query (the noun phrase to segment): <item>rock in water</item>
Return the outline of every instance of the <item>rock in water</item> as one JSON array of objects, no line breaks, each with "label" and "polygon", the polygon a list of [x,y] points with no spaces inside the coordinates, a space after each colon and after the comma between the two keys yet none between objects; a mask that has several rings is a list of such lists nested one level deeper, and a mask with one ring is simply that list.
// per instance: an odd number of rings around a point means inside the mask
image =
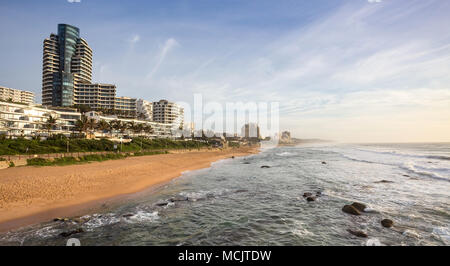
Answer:
[{"label": "rock in water", "polygon": [[264,165],[262,166],[260,167],[262,168],[270,168],[270,166]]},{"label": "rock in water", "polygon": [[303,195],[303,197],[306,197],[304,198],[312,196],[312,193],[308,192],[305,192]]},{"label": "rock in water", "polygon": [[233,159],[236,157],[234,156],[230,157]]},{"label": "rock in water", "polygon": [[250,162],[243,162],[243,164],[250,164]]},{"label": "rock in water", "polygon": [[360,231],[356,231],[349,229],[347,231],[352,234],[358,237],[368,238],[367,237],[369,236],[364,232]]},{"label": "rock in water", "polygon": [[361,214],[360,211],[351,205],[344,205],[344,207],[342,209],[343,212],[354,215],[359,215]]},{"label": "rock in water", "polygon": [[121,216],[125,218],[126,218],[134,216],[134,214],[128,213],[130,214],[125,214]]},{"label": "rock in water", "polygon": [[316,197],[312,196],[309,197],[308,196],[306,200],[309,202],[317,200],[316,199]]},{"label": "rock in water", "polygon": [[322,164],[327,164],[327,163],[323,161]]},{"label": "rock in water", "polygon": [[182,196],[177,196],[172,198],[168,201],[175,202],[183,201],[187,201],[189,200],[188,197]]},{"label": "rock in water", "polygon": [[62,232],[60,235],[60,236],[65,237],[72,236],[70,235],[81,233],[85,231],[81,228],[78,228],[78,229],[68,232]]},{"label": "rock in water", "polygon": [[395,183],[393,181],[387,180],[383,180],[374,182],[375,183]]},{"label": "rock in water", "polygon": [[393,221],[389,219],[383,219],[381,222],[382,226],[385,227],[389,228],[393,226]]},{"label": "rock in water", "polygon": [[366,205],[358,202],[355,202],[350,205],[352,206],[358,210],[358,211],[363,212],[364,212],[365,208],[366,210]]}]

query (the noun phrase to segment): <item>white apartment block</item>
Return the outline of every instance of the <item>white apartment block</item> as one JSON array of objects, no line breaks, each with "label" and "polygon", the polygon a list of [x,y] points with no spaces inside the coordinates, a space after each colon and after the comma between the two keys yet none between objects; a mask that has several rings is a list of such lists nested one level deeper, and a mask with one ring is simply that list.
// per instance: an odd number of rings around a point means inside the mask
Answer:
[{"label": "white apartment block", "polygon": [[103,120],[109,123],[115,120],[117,120],[123,123],[127,123],[142,124],[152,127],[152,132],[145,132],[145,135],[152,138],[172,138],[172,124],[167,124],[148,121],[136,119],[131,119],[119,118],[116,116],[105,116],[95,111],[91,111],[84,114],[90,119],[94,119],[97,122]]},{"label": "white apartment block", "polygon": [[141,99],[138,99],[136,103],[137,113],[137,117],[144,120],[149,121],[153,121],[153,104],[152,102]]},{"label": "white apartment block", "polygon": [[153,102],[153,121],[168,124],[172,124],[173,129],[183,128],[184,120],[184,109],[180,106],[172,102],[165,100],[161,100],[158,102]]},{"label": "white apartment block", "polygon": [[34,103],[34,93],[29,91],[26,91],[15,89],[0,86],[0,100],[5,101],[10,101],[19,103],[30,104]]},{"label": "white apartment block", "polygon": [[81,118],[81,114],[72,109],[68,109],[68,108],[56,110],[40,106],[19,104],[14,103],[0,102],[0,134],[19,136],[47,136],[48,132],[44,127],[49,116],[49,115],[56,119],[56,125],[51,131],[51,133],[69,135],[73,132],[76,121]]}]

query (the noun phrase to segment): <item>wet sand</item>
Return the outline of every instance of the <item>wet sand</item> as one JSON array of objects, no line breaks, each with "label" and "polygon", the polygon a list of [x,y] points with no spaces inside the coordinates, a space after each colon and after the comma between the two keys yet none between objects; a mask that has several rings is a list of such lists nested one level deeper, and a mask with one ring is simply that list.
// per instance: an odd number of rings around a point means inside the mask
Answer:
[{"label": "wet sand", "polygon": [[50,220],[56,217],[62,217],[81,214],[108,201],[124,199],[127,195],[154,188],[180,176],[185,171],[194,170],[209,167],[212,162],[234,156],[243,156],[259,152],[255,148],[246,148],[206,151],[197,151],[137,157],[130,157],[125,159],[66,166],[26,167],[19,167],[0,170],[0,232],[36,223]]}]

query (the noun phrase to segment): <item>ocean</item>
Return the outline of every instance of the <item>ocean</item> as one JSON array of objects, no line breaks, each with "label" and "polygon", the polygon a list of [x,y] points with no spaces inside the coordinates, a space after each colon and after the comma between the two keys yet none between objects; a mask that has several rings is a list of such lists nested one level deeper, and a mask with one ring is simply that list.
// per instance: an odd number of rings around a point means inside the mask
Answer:
[{"label": "ocean", "polygon": [[[79,239],[82,245],[369,245],[450,245],[450,143],[420,144],[346,144],[324,143],[320,144],[308,144],[292,147],[271,147],[264,145],[260,154],[215,162],[210,168],[185,173],[180,177],[150,193],[119,203],[107,205],[83,217],[84,222],[47,222],[0,234],[0,245],[65,245],[68,237],[61,237],[61,233],[82,228],[83,232],[71,236]],[[359,216],[348,215],[341,210],[344,205],[359,202],[366,204],[368,211]],[[321,193],[315,201],[309,202],[302,196],[304,192]],[[379,222],[386,218],[394,220],[394,227],[385,229]],[[358,237],[348,233],[349,229],[367,232],[368,238]]]}]

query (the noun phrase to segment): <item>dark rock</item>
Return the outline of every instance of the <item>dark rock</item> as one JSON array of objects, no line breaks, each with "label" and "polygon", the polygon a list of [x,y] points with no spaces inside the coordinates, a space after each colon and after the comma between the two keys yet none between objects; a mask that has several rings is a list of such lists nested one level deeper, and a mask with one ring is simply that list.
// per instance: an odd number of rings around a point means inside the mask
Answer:
[{"label": "dark rock", "polygon": [[250,162],[243,162],[243,164],[250,164]]},{"label": "dark rock", "polygon": [[55,222],[60,221],[64,221],[64,219],[62,218],[54,218],[53,221]]},{"label": "dark rock", "polygon": [[387,180],[383,180],[374,182],[375,183],[395,183],[393,181]]},{"label": "dark rock", "polygon": [[388,219],[383,219],[381,222],[382,226],[385,227],[389,228],[393,226],[394,222],[392,220]]},{"label": "dark rock", "polygon": [[234,156],[230,157],[233,159],[236,157]]},{"label": "dark rock", "polygon": [[352,234],[359,237],[367,238],[369,236],[364,232],[360,231],[356,231],[349,229],[347,231]]},{"label": "dark rock", "polygon": [[402,176],[407,177],[411,177],[409,175],[405,174]]},{"label": "dark rock", "polygon": [[366,205],[358,202],[355,202],[350,205],[352,206],[358,210],[358,211],[363,212],[364,212],[364,209],[366,209]]},{"label": "dark rock", "polygon": [[312,193],[308,192],[305,192],[303,195],[303,197],[306,197],[304,198],[312,196]]},{"label": "dark rock", "polygon": [[351,205],[344,205],[344,207],[342,209],[343,212],[354,215],[359,215],[361,214],[360,211],[353,206]]},{"label": "dark rock", "polygon": [[316,194],[317,198],[318,197],[322,196],[322,192],[321,191],[317,191]]},{"label": "dark rock", "polygon": [[75,234],[82,233],[85,231],[81,228],[79,228],[77,229],[72,231],[66,232],[64,232],[60,233],[60,236],[65,237],[67,237]]},{"label": "dark rock", "polygon": [[130,214],[125,214],[121,216],[125,218],[126,218],[134,216],[134,214],[128,213]]},{"label": "dark rock", "polygon": [[156,203],[156,206],[164,206],[168,205],[168,202],[159,202],[161,203]]},{"label": "dark rock", "polygon": [[305,199],[309,202],[315,201],[316,199],[316,197],[312,196],[308,197]]},{"label": "dark rock", "polygon": [[327,163],[323,161],[322,164],[327,164]]},{"label": "dark rock", "polygon": [[262,166],[260,167],[262,168],[270,168],[270,166],[264,165]]},{"label": "dark rock", "polygon": [[236,190],[235,193],[239,193],[248,192],[248,190],[246,189],[238,189],[240,190]]},{"label": "dark rock", "polygon": [[174,202],[187,201],[189,200],[188,197],[182,196],[177,196],[172,198],[168,201]]}]

